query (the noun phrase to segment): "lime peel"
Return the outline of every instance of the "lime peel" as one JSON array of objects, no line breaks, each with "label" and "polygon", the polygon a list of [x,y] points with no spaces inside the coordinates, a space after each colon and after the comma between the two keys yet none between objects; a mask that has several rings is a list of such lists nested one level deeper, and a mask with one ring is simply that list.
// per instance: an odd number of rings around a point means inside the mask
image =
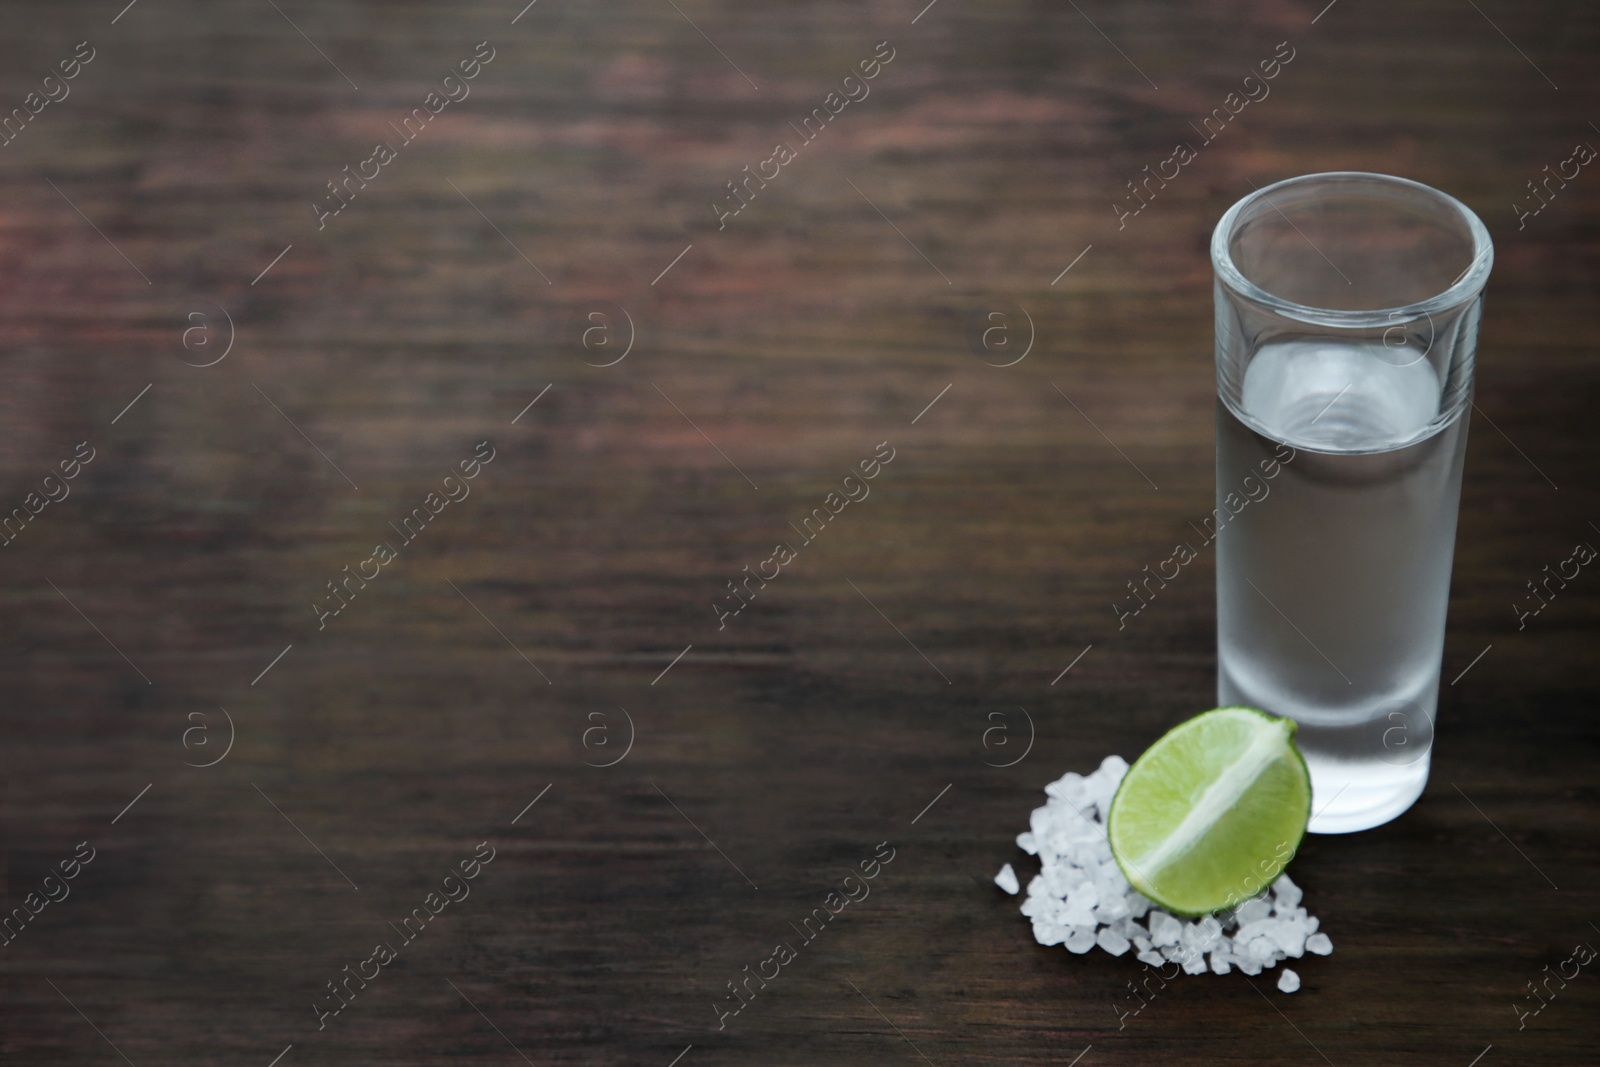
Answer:
[{"label": "lime peel", "polygon": [[1310,813],[1311,793],[1309,773],[1293,741],[1296,723],[1251,708],[1227,707],[1203,713],[1173,728],[1148,749],[1124,775],[1108,812],[1107,835],[1114,858],[1127,879],[1140,893],[1175,914],[1194,917],[1231,907],[1271,884],[1289,862],[1304,835]]}]

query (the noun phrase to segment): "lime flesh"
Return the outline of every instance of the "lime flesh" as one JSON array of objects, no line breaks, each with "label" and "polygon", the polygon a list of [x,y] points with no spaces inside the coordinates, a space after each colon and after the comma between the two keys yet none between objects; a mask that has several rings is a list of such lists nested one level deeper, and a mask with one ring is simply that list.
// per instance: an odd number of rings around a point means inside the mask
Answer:
[{"label": "lime flesh", "polygon": [[1193,917],[1233,907],[1270,885],[1288,864],[1304,834],[1310,815],[1311,789],[1307,768],[1293,741],[1296,723],[1251,708],[1230,706],[1203,713],[1175,727],[1150,747],[1128,770],[1110,806],[1107,833],[1116,861],[1131,884],[1151,901],[1176,914]]}]

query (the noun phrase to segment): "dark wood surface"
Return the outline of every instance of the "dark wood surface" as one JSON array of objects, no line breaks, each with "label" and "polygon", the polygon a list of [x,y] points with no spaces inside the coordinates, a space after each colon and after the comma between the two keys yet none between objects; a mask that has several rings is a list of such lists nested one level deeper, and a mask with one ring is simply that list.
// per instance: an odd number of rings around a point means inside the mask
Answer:
[{"label": "dark wood surface", "polygon": [[[96,457],[0,554],[4,601],[4,901],[13,909],[85,840],[96,857],[2,952],[5,1059],[16,1064],[261,1064],[433,1064],[1070,1064],[1581,1064],[1600,1060],[1600,990],[1589,966],[1519,1030],[1515,1006],[1582,941],[1599,944],[1595,705],[1600,578],[1587,570],[1519,632],[1511,603],[1595,529],[1600,176],[1586,169],[1520,230],[1512,205],[1595,130],[1600,15],[1586,5],[1431,2],[1057,3],[732,4],[707,0],[410,5],[98,0],[8,7],[0,15],[0,106],[13,108],[85,38],[96,56],[0,155],[0,506],[9,511],[84,440]],[[1443,668],[1445,684],[1430,787],[1412,812],[1378,831],[1307,841],[1292,870],[1337,950],[1303,963],[1298,995],[1237,975],[1177,980],[1120,1030],[1116,1010],[1138,963],[1041,947],[991,876],[1006,861],[1049,779],[1141,748],[1214,698],[1213,565],[1208,552],[1120,632],[1110,605],[1212,506],[1211,225],[1252,184],[1324,169],[1386,170],[1446,188],[1482,214],[1495,238]],[[712,1005],[883,841],[896,851],[872,887],[722,1031]],[[310,1005],[485,840],[496,858],[325,1030]],[[323,231],[310,206],[485,39],[495,58]],[[1145,210],[1119,230],[1112,204],[1287,39],[1294,60]],[[885,440],[894,461],[721,631],[713,603]],[[711,207],[883,40],[895,58],[724,230]],[[496,457],[411,545],[389,530],[485,439]],[[382,540],[400,553],[324,630],[311,605]],[[1024,340],[1020,307],[1037,335],[1021,363],[985,366],[970,338],[993,310]],[[580,342],[594,300],[623,307],[637,336],[620,364],[598,334]]]}]

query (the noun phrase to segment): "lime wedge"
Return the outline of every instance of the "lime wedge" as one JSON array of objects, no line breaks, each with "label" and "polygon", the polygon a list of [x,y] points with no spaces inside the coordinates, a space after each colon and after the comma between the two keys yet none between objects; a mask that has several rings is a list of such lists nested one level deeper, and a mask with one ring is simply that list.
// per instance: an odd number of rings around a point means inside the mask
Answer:
[{"label": "lime wedge", "polygon": [[1192,917],[1235,906],[1271,884],[1291,859],[1304,834],[1310,814],[1311,788],[1307,767],[1292,740],[1297,724],[1244,706],[1207,711],[1175,727],[1152,745],[1129,769],[1110,805],[1107,834],[1117,863],[1131,884],[1153,902],[1176,914]]}]

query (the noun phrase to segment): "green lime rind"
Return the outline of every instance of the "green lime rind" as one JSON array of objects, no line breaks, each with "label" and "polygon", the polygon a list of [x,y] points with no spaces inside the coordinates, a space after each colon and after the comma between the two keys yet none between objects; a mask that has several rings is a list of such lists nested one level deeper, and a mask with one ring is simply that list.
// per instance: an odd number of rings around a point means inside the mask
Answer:
[{"label": "green lime rind", "polygon": [[1201,713],[1171,729],[1146,750],[1126,773],[1110,806],[1106,829],[1115,859],[1132,886],[1156,904],[1177,915],[1196,917],[1233,907],[1271,885],[1292,858],[1305,832],[1311,811],[1310,777],[1304,759],[1292,741],[1298,724],[1252,708],[1232,706]]}]

